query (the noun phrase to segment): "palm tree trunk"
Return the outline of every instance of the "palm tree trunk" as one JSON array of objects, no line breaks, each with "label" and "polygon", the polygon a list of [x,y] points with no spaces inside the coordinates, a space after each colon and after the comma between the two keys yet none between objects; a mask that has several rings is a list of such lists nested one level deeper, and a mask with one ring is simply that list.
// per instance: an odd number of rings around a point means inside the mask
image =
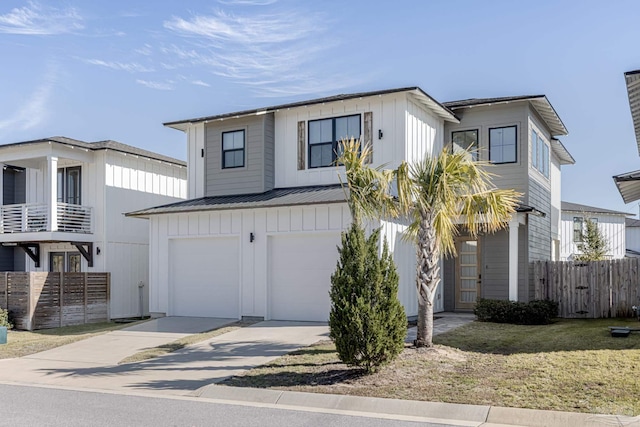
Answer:
[{"label": "palm tree trunk", "polygon": [[418,234],[418,252],[417,256],[418,260],[417,272],[418,314],[417,338],[414,342],[415,347],[429,347],[433,345],[433,306],[436,288],[440,280],[439,263],[439,253],[432,215],[427,212],[423,212],[420,227]]}]

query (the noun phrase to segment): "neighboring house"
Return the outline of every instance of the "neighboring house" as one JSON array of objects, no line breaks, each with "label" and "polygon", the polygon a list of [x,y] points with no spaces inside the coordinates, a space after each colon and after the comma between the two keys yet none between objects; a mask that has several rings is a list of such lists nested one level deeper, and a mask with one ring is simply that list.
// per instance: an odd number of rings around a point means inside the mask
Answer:
[{"label": "neighboring house", "polygon": [[583,237],[586,230],[586,221],[590,220],[597,223],[599,230],[607,243],[607,250],[606,257],[609,259],[617,259],[625,257],[626,244],[625,229],[625,221],[631,214],[623,212],[594,207],[585,205],[567,202],[562,202],[562,237],[560,259],[563,261],[575,259],[576,255],[580,254],[579,244],[583,243]]},{"label": "neighboring house", "polygon": [[626,251],[626,257],[640,257],[640,220],[632,218],[625,218],[625,229]]},{"label": "neighboring house", "polygon": [[[372,166],[396,167],[403,161],[412,162],[437,153],[452,139],[454,147],[479,147],[478,158],[495,162],[496,185],[523,192],[522,204],[505,231],[473,240],[461,236],[458,242],[459,258],[443,262],[443,281],[436,294],[436,311],[472,309],[477,297],[529,300],[534,295],[529,273],[529,261],[552,258],[559,250],[560,202],[560,166],[574,161],[556,137],[568,133],[545,96],[471,100],[441,104],[417,87],[398,89],[336,96],[264,108],[171,122],[164,125],[187,133],[188,153],[188,201],[132,212],[130,216],[149,218],[151,231],[150,310],[159,314],[191,316],[262,317],[269,319],[327,321],[329,310],[330,277],[336,267],[341,232],[350,224],[350,216],[338,175],[345,170],[334,165],[337,142],[342,137],[359,137],[373,146]],[[417,314],[415,282],[416,258],[414,246],[401,238],[406,227],[401,221],[379,221],[395,259],[400,277],[399,296],[409,317]]]},{"label": "neighboring house", "polygon": [[105,141],[90,143],[62,137],[44,139],[0,145],[0,163],[3,167],[0,197],[0,271],[30,271],[111,272],[110,317],[115,318],[140,315],[140,284],[142,284],[142,310],[148,313],[148,223],[125,217],[122,213],[162,203],[170,203],[186,198],[186,164],[181,161],[113,141]]},{"label": "neighboring house", "polygon": [[[630,108],[638,150],[640,155],[640,70],[630,71],[625,73],[625,78]],[[635,171],[613,176],[614,181],[625,203],[629,203],[640,200],[640,170]]]}]

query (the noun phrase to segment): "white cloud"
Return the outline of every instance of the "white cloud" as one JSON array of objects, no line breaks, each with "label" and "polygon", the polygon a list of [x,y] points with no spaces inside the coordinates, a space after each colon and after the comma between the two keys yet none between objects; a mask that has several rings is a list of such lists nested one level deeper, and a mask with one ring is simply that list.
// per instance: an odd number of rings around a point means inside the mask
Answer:
[{"label": "white cloud", "polygon": [[227,5],[250,6],[265,6],[273,4],[277,2],[277,0],[218,0],[219,3]]},{"label": "white cloud", "polygon": [[41,84],[27,97],[27,101],[23,104],[17,107],[15,113],[5,120],[0,120],[0,130],[30,130],[46,120],[50,111],[49,104],[57,78],[58,72],[58,67],[54,64],[50,64]]},{"label": "white cloud", "polygon": [[44,6],[39,3],[30,1],[27,5],[20,8],[14,8],[9,12],[0,16],[0,33],[28,35],[53,35],[57,34],[70,33],[84,28],[83,19],[79,14],[76,9],[70,8],[60,9],[48,6]]},{"label": "white cloud", "polygon": [[201,80],[194,80],[190,82],[194,85],[196,85],[206,87],[210,87],[210,84],[207,83]]},{"label": "white cloud", "polygon": [[128,63],[121,62],[105,61],[97,59],[86,59],[82,61],[92,65],[96,65],[120,71],[126,71],[131,73],[136,72],[152,72],[155,70],[152,68],[143,66],[143,65],[134,62]]},{"label": "white cloud", "polygon": [[[320,59],[327,50],[336,46],[338,42],[331,37],[328,27],[331,23],[322,15],[306,10],[289,10],[283,13],[272,13],[245,15],[238,15],[219,10],[209,15],[194,15],[188,18],[174,17],[164,23],[165,28],[183,37],[184,44],[177,43],[161,48],[161,52],[172,58],[175,67],[204,67],[215,75],[238,81],[251,87],[259,94],[266,96],[274,96],[298,94],[303,91],[307,94],[330,90],[345,86],[342,77],[326,71],[326,66]],[[240,4],[267,5],[272,3],[264,1],[234,0],[223,4]],[[163,64],[171,64],[170,60]]]},{"label": "white cloud", "polygon": [[169,91],[174,89],[173,85],[169,82],[158,82],[138,79],[136,82],[137,83],[152,89]]},{"label": "white cloud", "polygon": [[149,44],[145,44],[143,47],[136,49],[135,50],[136,53],[146,56],[150,56],[152,54],[153,50],[151,45]]}]

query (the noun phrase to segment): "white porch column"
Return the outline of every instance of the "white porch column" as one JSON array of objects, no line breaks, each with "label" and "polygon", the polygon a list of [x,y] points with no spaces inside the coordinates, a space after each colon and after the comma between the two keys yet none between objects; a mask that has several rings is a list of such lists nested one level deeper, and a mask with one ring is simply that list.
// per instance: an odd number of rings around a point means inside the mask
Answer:
[{"label": "white porch column", "polygon": [[509,300],[514,301],[518,301],[518,237],[519,223],[517,214],[514,214],[509,223],[509,296]]},{"label": "white porch column", "polygon": [[3,179],[4,175],[4,164],[0,163],[0,206],[3,205],[4,205],[3,195],[4,191]]},{"label": "white porch column", "polygon": [[45,176],[45,202],[47,206],[48,213],[47,228],[50,231],[57,231],[57,169],[58,157],[47,156],[47,162]]}]

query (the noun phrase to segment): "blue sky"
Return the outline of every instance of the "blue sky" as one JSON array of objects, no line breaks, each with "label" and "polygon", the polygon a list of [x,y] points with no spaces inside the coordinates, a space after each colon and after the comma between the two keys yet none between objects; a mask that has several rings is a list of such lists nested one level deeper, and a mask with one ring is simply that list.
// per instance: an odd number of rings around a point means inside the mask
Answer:
[{"label": "blue sky", "polygon": [[0,144],[60,135],[88,141],[111,139],[183,159],[187,157],[184,133],[162,127],[163,122],[337,94],[417,85],[441,102],[465,98],[537,94],[546,94],[571,133],[562,140],[578,163],[563,168],[563,200],[636,213],[639,205],[624,205],[611,177],[616,174],[640,169],[640,163],[629,110],[623,72],[640,68],[640,2],[636,1],[431,1],[349,1],[223,0],[213,1],[113,0],[101,2],[74,0],[21,1],[3,0],[0,4]]}]

